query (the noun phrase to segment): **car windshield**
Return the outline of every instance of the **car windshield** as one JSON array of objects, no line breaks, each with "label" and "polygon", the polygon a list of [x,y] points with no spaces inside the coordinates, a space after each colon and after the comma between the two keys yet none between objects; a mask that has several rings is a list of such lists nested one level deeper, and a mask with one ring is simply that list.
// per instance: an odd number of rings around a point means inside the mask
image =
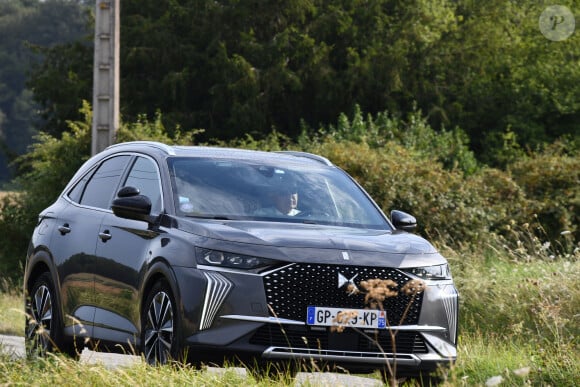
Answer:
[{"label": "car windshield", "polygon": [[200,218],[312,223],[363,228],[390,229],[389,223],[373,203],[355,183],[341,170],[333,167],[286,163],[279,165],[262,161],[239,159],[174,157],[168,159],[173,184],[175,205],[180,215]]}]

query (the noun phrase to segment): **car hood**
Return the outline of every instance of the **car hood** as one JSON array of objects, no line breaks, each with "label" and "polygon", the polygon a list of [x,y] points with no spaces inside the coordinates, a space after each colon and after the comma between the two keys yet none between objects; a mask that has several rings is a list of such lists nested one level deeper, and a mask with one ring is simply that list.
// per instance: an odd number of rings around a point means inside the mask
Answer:
[{"label": "car hood", "polygon": [[195,221],[187,220],[179,225],[181,229],[200,237],[197,244],[204,247],[279,259],[284,258],[290,261],[300,261],[351,264],[366,264],[387,259],[397,266],[405,266],[405,262],[410,266],[421,265],[424,260],[430,264],[442,263],[446,261],[428,241],[416,235],[400,231],[378,230],[295,223],[260,222],[254,221]]}]

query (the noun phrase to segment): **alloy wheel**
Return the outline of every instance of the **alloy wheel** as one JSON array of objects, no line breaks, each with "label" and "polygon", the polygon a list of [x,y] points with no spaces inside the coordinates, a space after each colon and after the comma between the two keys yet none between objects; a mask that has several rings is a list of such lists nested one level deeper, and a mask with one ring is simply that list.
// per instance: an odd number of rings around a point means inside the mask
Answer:
[{"label": "alloy wheel", "polygon": [[151,298],[146,311],[146,317],[144,331],[144,352],[146,359],[149,364],[163,364],[167,363],[171,355],[174,331],[174,322],[173,309],[171,299],[165,291],[159,291]]},{"label": "alloy wheel", "polygon": [[53,309],[52,298],[50,290],[45,284],[41,284],[36,289],[30,301],[30,306],[26,336],[32,345],[32,350],[39,351],[42,355],[50,348],[51,342],[50,338],[53,320]]}]

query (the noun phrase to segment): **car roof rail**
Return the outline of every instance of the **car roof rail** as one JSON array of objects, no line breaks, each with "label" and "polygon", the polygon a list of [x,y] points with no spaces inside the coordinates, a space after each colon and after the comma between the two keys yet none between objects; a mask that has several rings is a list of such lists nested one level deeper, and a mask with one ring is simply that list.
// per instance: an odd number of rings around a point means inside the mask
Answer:
[{"label": "car roof rail", "polygon": [[176,155],[175,151],[173,147],[163,143],[154,141],[131,141],[127,142],[124,142],[111,145],[105,149],[110,149],[115,147],[127,145],[138,145],[154,147],[159,149],[165,152],[170,155]]},{"label": "car roof rail", "polygon": [[324,164],[328,166],[332,166],[335,165],[326,158],[322,156],[306,152],[296,151],[275,151],[275,153],[279,153],[286,154],[298,157],[302,157],[317,161]]}]

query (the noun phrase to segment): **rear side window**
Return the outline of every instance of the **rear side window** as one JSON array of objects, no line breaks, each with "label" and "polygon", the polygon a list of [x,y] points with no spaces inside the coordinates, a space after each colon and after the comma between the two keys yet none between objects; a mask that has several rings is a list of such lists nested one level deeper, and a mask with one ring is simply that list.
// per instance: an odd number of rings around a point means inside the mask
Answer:
[{"label": "rear side window", "polygon": [[79,193],[82,191],[80,198],[80,204],[82,205],[106,209],[109,209],[114,193],[118,186],[122,174],[130,158],[127,154],[110,158],[104,161],[96,171],[89,179],[84,188],[82,186],[85,179],[83,179],[74,187],[69,196],[74,200],[73,196],[79,197]]}]

